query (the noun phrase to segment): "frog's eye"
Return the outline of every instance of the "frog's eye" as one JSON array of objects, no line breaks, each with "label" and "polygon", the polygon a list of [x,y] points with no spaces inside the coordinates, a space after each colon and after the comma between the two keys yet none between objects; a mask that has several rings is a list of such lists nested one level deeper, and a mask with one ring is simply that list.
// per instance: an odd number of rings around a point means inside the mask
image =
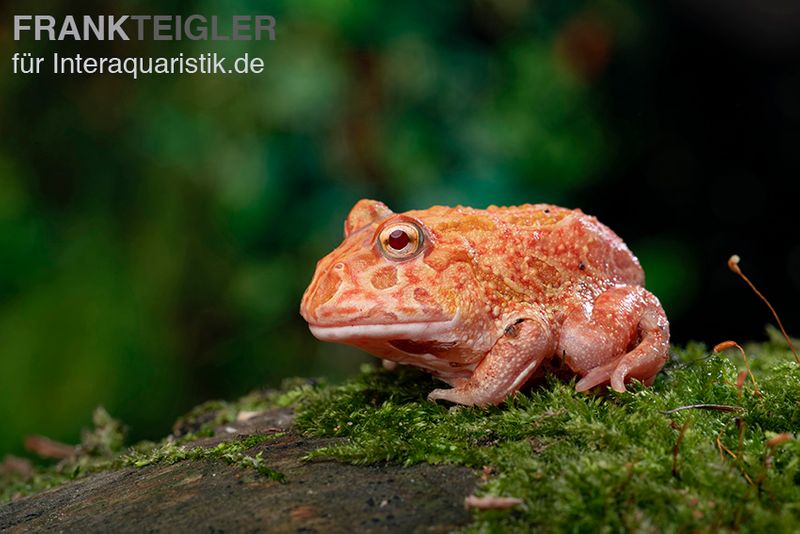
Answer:
[{"label": "frog's eye", "polygon": [[381,231],[378,237],[378,245],[382,253],[388,258],[394,260],[405,260],[414,257],[422,250],[423,238],[423,234],[419,227],[413,223],[404,221],[388,225]]}]

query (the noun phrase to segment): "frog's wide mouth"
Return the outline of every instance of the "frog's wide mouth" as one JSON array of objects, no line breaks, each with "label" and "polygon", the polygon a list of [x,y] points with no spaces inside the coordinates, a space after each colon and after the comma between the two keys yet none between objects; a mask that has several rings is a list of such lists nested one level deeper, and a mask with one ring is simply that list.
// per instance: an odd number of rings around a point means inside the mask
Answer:
[{"label": "frog's wide mouth", "polygon": [[397,323],[350,325],[329,325],[309,324],[310,330],[315,337],[323,341],[348,341],[362,339],[380,340],[403,339],[431,340],[440,338],[444,334],[451,334],[459,323],[460,317],[457,313],[452,319],[441,321]]}]

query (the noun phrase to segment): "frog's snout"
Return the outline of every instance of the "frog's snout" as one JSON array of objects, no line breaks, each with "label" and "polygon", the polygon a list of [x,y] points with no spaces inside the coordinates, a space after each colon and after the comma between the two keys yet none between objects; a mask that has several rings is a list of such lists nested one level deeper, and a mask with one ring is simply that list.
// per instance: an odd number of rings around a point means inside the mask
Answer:
[{"label": "frog's snout", "polygon": [[320,273],[315,273],[314,280],[311,285],[307,288],[305,293],[301,302],[300,313],[308,323],[315,323],[317,319],[317,311],[323,306],[330,301],[337,292],[342,283],[344,273],[346,269],[345,264],[341,262],[337,262],[320,275]]}]

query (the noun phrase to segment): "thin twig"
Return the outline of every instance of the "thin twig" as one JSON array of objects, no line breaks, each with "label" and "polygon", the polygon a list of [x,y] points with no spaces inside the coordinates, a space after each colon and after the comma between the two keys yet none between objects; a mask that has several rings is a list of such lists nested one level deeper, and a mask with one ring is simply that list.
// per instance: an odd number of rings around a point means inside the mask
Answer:
[{"label": "thin twig", "polygon": [[736,384],[737,394],[739,399],[742,399],[743,391],[743,386],[745,381],[747,377],[747,371],[741,371],[737,376]]},{"label": "thin twig", "polygon": [[792,435],[788,432],[784,432],[769,439],[766,443],[767,446],[772,452],[775,448],[792,439]]},{"label": "thin twig", "polygon": [[723,460],[724,458],[723,454],[723,450],[729,454],[732,458],[736,459],[737,457],[735,453],[734,453],[721,442],[721,436],[725,429],[723,428],[717,436],[716,438],[716,442],[720,452],[720,459]]},{"label": "thin twig", "polygon": [[672,473],[675,478],[680,478],[678,470],[678,454],[680,445],[684,437],[689,425],[692,420],[688,419],[682,426],[679,434],[675,444],[673,448],[673,460]]},{"label": "thin twig", "polygon": [[738,266],[740,259],[738,255],[734,255],[729,258],[728,264],[729,269],[742,278],[756,294],[768,307],[772,313],[779,327],[791,350],[798,365],[800,365],[800,358],[790,338],[786,332],[784,327],[776,311],[764,296],[744,274]]},{"label": "thin twig", "polygon": [[738,406],[715,404],[696,404],[683,406],[664,411],[659,412],[663,414],[670,414],[685,410],[692,409],[710,410],[714,411],[727,412],[743,411],[745,409]]},{"label": "thin twig", "polygon": [[25,437],[24,445],[27,450],[41,457],[46,458],[62,459],[71,457],[76,455],[76,446],[68,445],[43,436],[33,435]]},{"label": "thin twig", "polygon": [[737,342],[730,340],[716,344],[713,349],[716,354],[730,348],[736,347],[741,353],[743,357],[746,369],[754,385],[754,394],[759,397],[763,397],[762,393],[761,393],[755,378],[751,370],[745,351]]}]

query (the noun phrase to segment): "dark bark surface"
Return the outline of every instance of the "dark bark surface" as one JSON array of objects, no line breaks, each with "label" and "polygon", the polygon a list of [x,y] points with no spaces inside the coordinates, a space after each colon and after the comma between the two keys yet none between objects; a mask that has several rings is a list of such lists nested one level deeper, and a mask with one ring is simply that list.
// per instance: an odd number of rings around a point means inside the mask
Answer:
[{"label": "dark bark surface", "polygon": [[[467,523],[470,517],[464,507],[464,497],[472,492],[477,479],[470,470],[458,467],[422,464],[410,467],[392,465],[356,466],[330,461],[302,461],[303,456],[316,448],[331,443],[331,439],[308,439],[289,430],[287,434],[254,447],[247,454],[261,454],[268,465],[287,476],[283,484],[253,471],[210,460],[188,460],[169,465],[159,464],[98,473],[47,491],[0,505],[0,530],[11,532],[38,530],[93,532],[242,532],[334,532],[357,531],[386,532],[445,532]],[[291,417],[285,412],[271,412],[219,430],[216,437],[195,442],[191,446],[212,446],[222,441],[289,427]]]}]

